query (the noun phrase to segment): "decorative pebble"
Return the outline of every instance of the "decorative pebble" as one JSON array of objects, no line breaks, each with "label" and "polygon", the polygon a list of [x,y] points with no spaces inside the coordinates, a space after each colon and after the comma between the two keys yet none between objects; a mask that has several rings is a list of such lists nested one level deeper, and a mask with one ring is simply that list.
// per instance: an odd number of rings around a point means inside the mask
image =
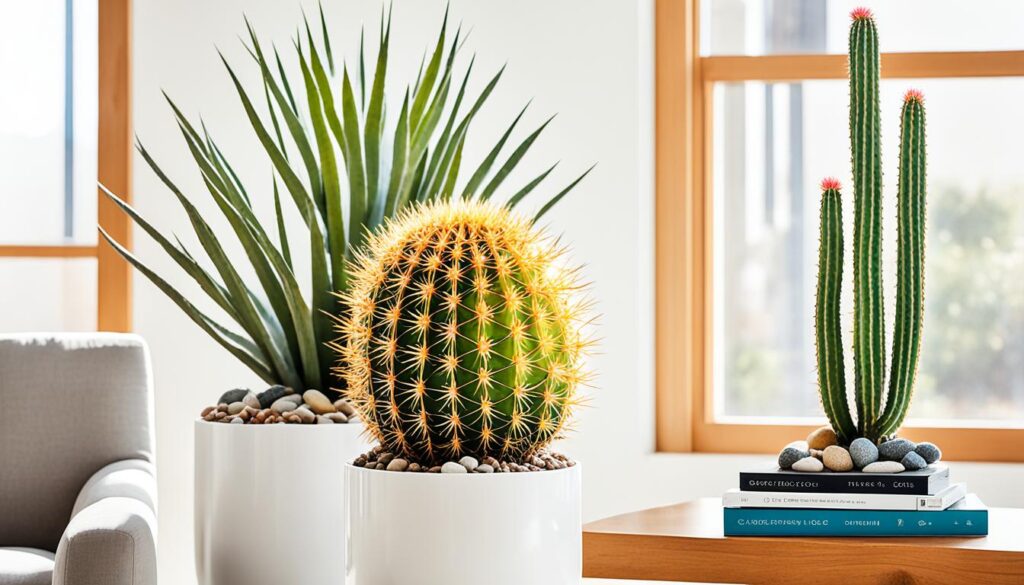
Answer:
[{"label": "decorative pebble", "polygon": [[410,463],[407,470],[409,472],[421,472],[423,469],[421,465],[417,463]]},{"label": "decorative pebble", "polygon": [[877,461],[864,467],[862,471],[866,473],[898,473],[904,471],[905,467],[901,463],[894,461]]},{"label": "decorative pebble", "polygon": [[804,458],[809,456],[809,452],[801,450],[798,447],[788,446],[779,454],[778,465],[781,469],[790,469],[794,463]]},{"label": "decorative pebble", "polygon": [[[428,473],[440,473],[442,469],[442,466],[434,466],[427,469]],[[461,473],[458,471],[454,471],[454,473]]]},{"label": "decorative pebble", "polygon": [[356,412],[355,407],[349,402],[345,399],[340,399],[332,403],[336,410],[348,416],[353,416]]},{"label": "decorative pebble", "polygon": [[879,452],[878,448],[871,440],[864,438],[857,438],[851,444],[849,450],[851,456],[854,464],[857,468],[862,468],[878,460],[879,456]]},{"label": "decorative pebble", "polygon": [[236,417],[235,417],[230,420],[231,425],[232,424],[244,424],[244,420],[240,418]]},{"label": "decorative pebble", "polygon": [[467,468],[463,465],[459,463],[449,461],[443,464],[440,468],[440,473],[466,473],[468,472]]},{"label": "decorative pebble", "polygon": [[898,438],[884,442],[879,445],[879,455],[881,460],[900,462],[907,453],[912,452],[917,445],[908,439]]},{"label": "decorative pebble", "polygon": [[938,446],[930,442],[923,442],[916,445],[914,452],[920,456],[929,465],[938,462],[941,458],[942,453]]},{"label": "decorative pebble", "polygon": [[304,406],[303,406],[296,409],[292,412],[292,416],[297,417],[302,423],[307,424],[313,423],[316,419],[316,415],[311,411]]},{"label": "decorative pebble", "polygon": [[809,456],[813,457],[822,461],[823,457],[824,450],[814,449],[810,449],[809,452]]},{"label": "decorative pebble", "polygon": [[242,401],[246,406],[257,410],[261,408],[261,404],[259,400],[255,394],[249,391],[244,397]]},{"label": "decorative pebble", "polygon": [[289,390],[287,387],[280,385],[273,385],[257,395],[260,407],[261,408],[269,408],[278,400],[287,395]]},{"label": "decorative pebble", "polygon": [[905,455],[901,462],[905,469],[910,470],[917,470],[924,469],[928,465],[924,458],[916,452],[912,451]]},{"label": "decorative pebble", "polygon": [[823,463],[825,467],[833,471],[842,472],[852,470],[854,465],[851,455],[845,448],[834,445],[826,448],[823,452]]},{"label": "decorative pebble", "polygon": [[406,471],[409,467],[409,463],[407,460],[400,458],[396,458],[386,465],[386,471],[398,471],[396,472]]},{"label": "decorative pebble", "polygon": [[823,469],[823,463],[819,460],[813,457],[806,457],[801,459],[792,465],[792,469],[795,471],[806,472],[821,472]]},{"label": "decorative pebble", "polygon": [[239,401],[230,404],[227,411],[229,415],[236,415],[242,411],[246,407],[245,403]]},{"label": "decorative pebble", "polygon": [[335,424],[333,420],[332,420],[326,416],[322,415],[316,415],[316,424]]},{"label": "decorative pebble", "polygon": [[826,447],[838,444],[838,439],[831,427],[825,426],[817,429],[811,433],[807,438],[808,449],[824,450]]},{"label": "decorative pebble", "polygon": [[282,414],[293,411],[297,406],[293,400],[289,399],[289,397],[282,397],[273,403],[270,408],[275,412],[279,414]]},{"label": "decorative pebble", "polygon": [[218,404],[230,404],[235,402],[239,402],[249,393],[249,389],[234,389],[228,391],[221,395],[220,399],[218,400]]},{"label": "decorative pebble", "polygon": [[494,473],[494,468],[490,465],[486,464],[478,465],[474,471],[476,473]]},{"label": "decorative pebble", "polygon": [[210,415],[212,413],[216,411],[216,407],[214,406],[209,406],[205,408],[204,408],[200,416],[204,418],[204,419]]},{"label": "decorative pebble", "polygon": [[332,412],[336,412],[334,405],[324,394],[319,391],[314,389],[310,389],[303,393],[302,397],[304,401],[315,414],[326,414]]},{"label": "decorative pebble", "polygon": [[475,470],[479,465],[478,460],[474,458],[469,456],[465,456],[460,459],[458,463],[466,468],[466,470],[471,472]]},{"label": "decorative pebble", "polygon": [[349,419],[344,414],[339,412],[331,413],[324,415],[333,422],[341,424],[347,423]]}]

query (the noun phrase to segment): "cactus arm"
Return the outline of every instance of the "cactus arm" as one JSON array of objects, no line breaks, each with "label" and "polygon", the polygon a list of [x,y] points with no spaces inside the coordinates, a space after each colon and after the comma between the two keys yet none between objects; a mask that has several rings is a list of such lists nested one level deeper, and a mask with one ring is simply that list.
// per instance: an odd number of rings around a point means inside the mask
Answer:
[{"label": "cactus arm", "polygon": [[894,333],[892,351],[892,367],[885,410],[879,428],[880,435],[890,435],[898,430],[908,410],[916,375],[921,342],[924,305],[924,271],[926,174],[925,117],[921,94],[911,89],[906,95],[901,116],[901,131],[898,197],[898,244],[897,295]]},{"label": "cactus arm", "polygon": [[879,92],[879,58],[876,27],[869,11],[855,12],[850,34],[850,126],[855,206],[854,229],[854,340],[855,386],[859,434],[871,436],[876,434],[884,386],[885,364],[884,344],[885,340],[881,258],[882,254],[881,181]]},{"label": "cactus arm", "polygon": [[846,391],[845,378],[845,363],[843,353],[840,314],[840,304],[843,264],[843,232],[841,198],[838,181],[827,179],[822,183],[823,191],[821,206],[821,228],[815,321],[819,391],[823,408],[841,443],[847,443],[856,436],[857,429],[851,417]]}]

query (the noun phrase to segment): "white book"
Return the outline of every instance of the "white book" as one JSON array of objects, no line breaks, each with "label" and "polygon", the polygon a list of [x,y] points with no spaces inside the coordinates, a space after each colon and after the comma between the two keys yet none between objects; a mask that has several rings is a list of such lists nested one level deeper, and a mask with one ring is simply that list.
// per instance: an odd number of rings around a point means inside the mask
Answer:
[{"label": "white book", "polygon": [[737,489],[731,489],[723,495],[723,506],[727,508],[801,508],[824,509],[861,510],[934,511],[947,509],[966,495],[966,486],[963,482],[948,486],[934,495],[892,494],[860,494],[741,491]]}]

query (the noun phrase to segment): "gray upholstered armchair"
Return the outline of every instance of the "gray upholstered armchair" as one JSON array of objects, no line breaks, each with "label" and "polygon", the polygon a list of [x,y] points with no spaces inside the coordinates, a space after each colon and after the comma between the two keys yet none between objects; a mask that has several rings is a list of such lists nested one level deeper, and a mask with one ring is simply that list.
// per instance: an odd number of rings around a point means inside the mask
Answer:
[{"label": "gray upholstered armchair", "polygon": [[0,585],[151,585],[156,583],[155,535],[156,531],[151,380],[147,348],[137,335],[95,334],[0,335]]}]

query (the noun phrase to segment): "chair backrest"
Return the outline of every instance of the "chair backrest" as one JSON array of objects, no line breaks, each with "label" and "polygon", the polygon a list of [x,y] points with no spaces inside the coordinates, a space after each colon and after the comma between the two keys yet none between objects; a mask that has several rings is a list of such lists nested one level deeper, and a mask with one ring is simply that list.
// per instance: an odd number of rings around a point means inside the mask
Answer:
[{"label": "chair backrest", "polygon": [[133,335],[106,333],[62,333],[50,334],[0,335],[0,546],[24,546],[54,551],[68,522],[77,494],[91,475],[109,463],[124,459],[153,460],[152,388],[148,352],[142,339]]}]

